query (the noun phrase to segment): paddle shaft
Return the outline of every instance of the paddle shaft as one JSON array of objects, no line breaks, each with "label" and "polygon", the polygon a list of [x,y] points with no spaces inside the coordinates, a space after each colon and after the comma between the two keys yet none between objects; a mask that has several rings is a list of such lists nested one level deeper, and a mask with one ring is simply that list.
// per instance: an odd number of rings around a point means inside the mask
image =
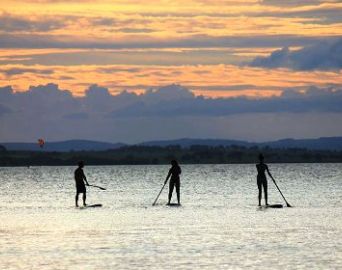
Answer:
[{"label": "paddle shaft", "polygon": [[152,205],[154,206],[159,198],[159,197],[161,194],[167,182],[165,182],[159,193],[157,197]]},{"label": "paddle shaft", "polygon": [[104,188],[99,186],[93,185],[87,185],[89,186],[98,188],[102,190],[107,190]]},{"label": "paddle shaft", "polygon": [[287,201],[281,191],[273,177],[270,178],[273,180],[273,181],[278,190],[283,198],[287,205],[287,207],[291,207],[291,206]]}]

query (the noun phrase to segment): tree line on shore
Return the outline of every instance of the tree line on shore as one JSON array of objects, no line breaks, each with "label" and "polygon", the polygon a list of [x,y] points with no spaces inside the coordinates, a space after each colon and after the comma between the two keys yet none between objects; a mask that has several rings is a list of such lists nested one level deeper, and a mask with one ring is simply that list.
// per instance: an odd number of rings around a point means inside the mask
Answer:
[{"label": "tree line on shore", "polygon": [[335,162],[342,162],[342,151],[316,150],[310,150],[298,148],[288,148],[284,149],[265,147],[221,146],[210,146],[196,145],[185,148],[176,145],[167,147],[151,146],[127,146],[116,149],[103,151],[81,151],[59,152],[8,151],[4,148],[0,148],[0,166],[46,166],[75,165],[78,161],[82,160],[88,165],[128,165],[169,164],[170,160],[174,159],[178,160],[181,164],[223,164],[246,163],[255,163],[259,153],[263,153],[268,163],[311,163],[320,162],[324,163]]}]

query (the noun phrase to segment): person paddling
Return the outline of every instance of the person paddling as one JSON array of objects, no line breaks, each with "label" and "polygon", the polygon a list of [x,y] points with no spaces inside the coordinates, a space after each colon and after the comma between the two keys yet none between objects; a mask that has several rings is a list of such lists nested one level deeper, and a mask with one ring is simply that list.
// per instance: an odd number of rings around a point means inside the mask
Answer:
[{"label": "person paddling", "polygon": [[258,174],[257,175],[257,182],[259,193],[258,197],[259,205],[260,206],[261,206],[262,190],[262,186],[264,190],[265,202],[266,206],[268,206],[268,196],[267,183],[267,179],[265,173],[266,170],[268,174],[272,179],[272,176],[267,165],[264,162],[264,156],[261,154],[259,154],[259,162],[256,166]]},{"label": "person paddling", "polygon": [[175,186],[176,188],[176,189],[178,205],[180,205],[180,179],[179,175],[181,174],[181,169],[176,160],[172,160],[171,163],[172,167],[170,169],[165,181],[165,185],[169,179],[170,177],[169,190],[168,201],[168,205],[170,205],[173,191]]},{"label": "person paddling", "polygon": [[[89,184],[83,171],[84,163],[85,162],[81,161],[79,162],[78,163],[78,168],[75,170],[74,175],[75,180],[76,184],[76,192],[75,203],[77,208],[78,206],[78,198],[80,193],[83,193],[83,205],[86,206],[86,189],[85,184],[86,183],[87,186],[89,186]],[[83,182],[85,181],[85,183]]]}]

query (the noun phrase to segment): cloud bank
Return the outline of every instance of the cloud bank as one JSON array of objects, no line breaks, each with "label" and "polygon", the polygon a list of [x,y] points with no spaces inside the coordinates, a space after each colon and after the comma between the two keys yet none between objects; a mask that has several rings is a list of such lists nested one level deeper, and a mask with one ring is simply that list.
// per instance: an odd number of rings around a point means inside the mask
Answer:
[{"label": "cloud bank", "polygon": [[40,113],[64,117],[69,114],[82,113],[89,115],[95,113],[102,112],[104,117],[130,117],[153,116],[163,117],[196,115],[213,116],[221,116],[234,114],[251,113],[306,112],[342,112],[342,86],[335,86],[324,88],[312,86],[305,89],[287,89],[278,97],[253,99],[243,96],[231,98],[208,98],[201,96],[196,96],[187,88],[175,84],[157,88],[148,89],[141,95],[124,91],[117,95],[112,95],[107,88],[99,86],[95,84],[86,89],[84,97],[74,97],[70,91],[59,89],[58,85],[50,83],[46,85],[32,86],[27,91],[15,93],[11,87],[0,87],[0,104],[10,109],[14,113],[33,113],[38,117]]},{"label": "cloud bank", "polygon": [[342,115],[342,86],[324,88],[312,87],[305,89],[288,89],[279,97],[252,99],[244,97],[228,98],[205,98],[201,96],[195,96],[190,90],[179,85],[171,85],[147,90],[141,95],[124,91],[117,95],[111,95],[108,89],[97,85],[90,86],[85,92],[85,97],[74,97],[69,90],[61,90],[56,84],[32,86],[25,92],[14,92],[11,87],[0,87],[0,111],[1,133],[0,141],[32,141],[41,136],[49,140],[57,140],[77,138],[102,140],[109,141],[137,142],[150,139],[164,139],[184,137],[207,137],[261,140],[292,136],[303,136],[307,137],[337,135],[341,133]]},{"label": "cloud bank", "polygon": [[286,47],[279,50],[274,51],[270,56],[264,57],[258,57],[253,60],[250,65],[252,66],[259,67],[274,68],[283,67],[298,70],[338,70],[342,68],[342,38],[336,40],[328,42],[322,42],[315,44],[311,46],[307,46],[299,50],[295,51],[291,51]]}]

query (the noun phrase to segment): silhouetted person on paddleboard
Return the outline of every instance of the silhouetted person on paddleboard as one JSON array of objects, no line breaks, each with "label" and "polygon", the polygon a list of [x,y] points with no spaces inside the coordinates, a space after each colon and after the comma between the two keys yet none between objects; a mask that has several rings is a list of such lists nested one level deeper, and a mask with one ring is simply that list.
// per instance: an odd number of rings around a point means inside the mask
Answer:
[{"label": "silhouetted person on paddleboard", "polygon": [[[86,183],[87,186],[89,186],[89,183],[88,183],[85,175],[84,174],[83,169],[84,165],[83,161],[80,161],[78,164],[78,168],[75,170],[74,175],[75,180],[76,184],[76,192],[75,203],[77,208],[78,206],[78,198],[80,193],[83,193],[83,205],[86,206],[86,189],[85,184]],[[83,182],[85,181],[85,183]]]},{"label": "silhouetted person on paddleboard", "polygon": [[256,166],[258,172],[257,177],[257,182],[259,193],[258,197],[259,205],[260,207],[261,205],[262,192],[262,188],[263,186],[265,198],[265,202],[266,206],[268,206],[268,202],[267,183],[267,179],[265,173],[266,170],[268,174],[272,179],[272,176],[267,165],[264,162],[264,157],[261,153],[259,156],[259,162]]},{"label": "silhouetted person on paddleboard", "polygon": [[169,178],[170,178],[169,186],[168,205],[170,204],[174,187],[176,187],[176,189],[178,205],[180,205],[180,179],[181,169],[176,160],[172,160],[171,163],[172,167],[170,169],[165,181],[165,185]]}]

